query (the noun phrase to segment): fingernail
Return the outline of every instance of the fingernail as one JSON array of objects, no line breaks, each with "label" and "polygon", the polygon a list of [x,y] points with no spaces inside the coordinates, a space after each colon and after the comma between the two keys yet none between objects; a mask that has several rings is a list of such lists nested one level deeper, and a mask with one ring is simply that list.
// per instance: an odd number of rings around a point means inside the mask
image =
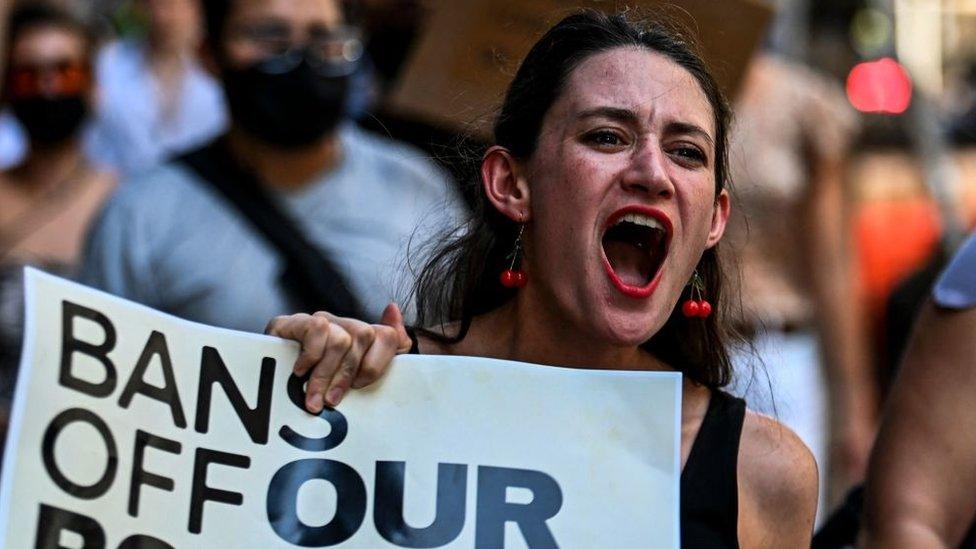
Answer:
[{"label": "fingernail", "polygon": [[343,394],[343,390],[340,388],[334,388],[328,392],[327,396],[327,400],[333,407],[339,404],[342,398]]},{"label": "fingernail", "polygon": [[317,412],[323,408],[323,404],[322,395],[318,393],[314,393],[308,402],[308,407],[310,411]]}]

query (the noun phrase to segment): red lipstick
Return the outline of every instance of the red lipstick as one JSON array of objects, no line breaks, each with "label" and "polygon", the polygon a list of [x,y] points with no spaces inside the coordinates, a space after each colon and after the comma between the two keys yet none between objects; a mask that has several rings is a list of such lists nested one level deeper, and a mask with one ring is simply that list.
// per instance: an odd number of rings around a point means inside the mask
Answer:
[{"label": "red lipstick", "polygon": [[663,211],[649,206],[639,205],[630,205],[613,212],[608,218],[604,225],[604,233],[613,226],[623,217],[629,214],[637,214],[653,218],[662,224],[665,230],[665,255],[652,280],[643,286],[635,286],[625,283],[617,274],[612,267],[601,246],[601,256],[606,273],[615,287],[626,296],[637,299],[643,299],[651,296],[659,284],[663,271],[663,262],[670,247],[670,243],[673,232],[673,225],[670,219]]}]

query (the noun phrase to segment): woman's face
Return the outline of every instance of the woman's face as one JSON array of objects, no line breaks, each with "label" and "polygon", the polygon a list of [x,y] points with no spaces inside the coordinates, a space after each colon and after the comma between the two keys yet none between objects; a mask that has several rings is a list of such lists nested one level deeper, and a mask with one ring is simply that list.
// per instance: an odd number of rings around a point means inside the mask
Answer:
[{"label": "woman's face", "polygon": [[572,72],[561,95],[546,114],[537,147],[524,172],[529,188],[530,223],[526,233],[526,267],[533,290],[551,311],[553,307],[577,327],[615,345],[630,346],[645,342],[665,323],[705,249],[715,244],[722,235],[728,213],[728,196],[715,196],[715,127],[711,105],[692,75],[665,56],[642,49],[621,47],[589,57]]}]

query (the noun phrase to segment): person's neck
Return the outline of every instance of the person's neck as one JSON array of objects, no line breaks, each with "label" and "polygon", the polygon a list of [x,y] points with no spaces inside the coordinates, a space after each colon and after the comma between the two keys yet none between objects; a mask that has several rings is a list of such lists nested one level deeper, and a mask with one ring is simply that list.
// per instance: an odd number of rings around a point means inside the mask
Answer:
[{"label": "person's neck", "polygon": [[41,192],[53,186],[61,184],[87,164],[86,160],[78,139],[74,139],[61,144],[52,146],[39,146],[32,143],[30,151],[24,161],[12,170],[12,175],[30,192]]},{"label": "person's neck", "polygon": [[151,63],[178,63],[182,65],[185,59],[192,56],[197,44],[191,41],[162,36],[150,31],[146,39],[146,53]]},{"label": "person's neck", "polygon": [[228,132],[227,141],[231,154],[240,162],[255,173],[262,182],[270,187],[282,190],[293,190],[303,187],[317,177],[333,169],[338,165],[341,153],[339,139],[334,131],[314,144],[296,149],[278,147],[260,140],[238,128],[233,128]]},{"label": "person's neck", "polygon": [[474,336],[471,341],[473,353],[494,358],[578,368],[601,369],[670,370],[666,365],[639,347],[617,346],[598,338],[559,316],[554,307],[539,306],[529,289],[521,289],[519,296],[500,308],[474,320],[468,337]]}]

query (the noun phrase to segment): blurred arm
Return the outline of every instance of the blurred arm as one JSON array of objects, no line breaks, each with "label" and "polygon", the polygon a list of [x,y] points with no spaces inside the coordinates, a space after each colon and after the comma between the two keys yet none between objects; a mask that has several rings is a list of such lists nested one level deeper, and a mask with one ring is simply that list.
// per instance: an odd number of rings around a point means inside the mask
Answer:
[{"label": "blurred arm", "polygon": [[865,523],[861,541],[861,548],[945,548],[958,546],[976,512],[976,385],[976,308],[960,312],[940,309],[927,304],[921,316],[900,373],[892,391],[871,460],[866,495]]},{"label": "blurred arm", "polygon": [[813,165],[814,171],[804,214],[805,238],[805,254],[811,279],[816,316],[830,391],[831,415],[832,458],[847,481],[858,481],[863,474],[873,436],[877,402],[873,368],[868,352],[862,313],[855,291],[855,279],[850,246],[849,209],[844,187],[844,167],[840,158],[819,158]]}]

